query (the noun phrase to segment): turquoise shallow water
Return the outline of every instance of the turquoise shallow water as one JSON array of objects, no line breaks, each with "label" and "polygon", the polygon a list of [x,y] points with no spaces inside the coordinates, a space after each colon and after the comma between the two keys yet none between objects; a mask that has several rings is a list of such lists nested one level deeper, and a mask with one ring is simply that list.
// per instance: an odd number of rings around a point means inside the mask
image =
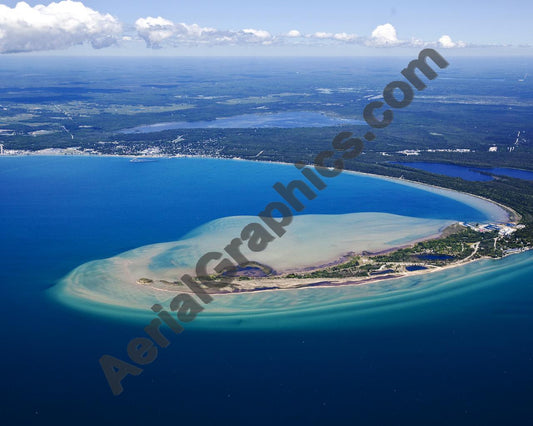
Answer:
[{"label": "turquoise shallow water", "polygon": [[[212,221],[194,230],[179,241],[143,246],[110,258],[86,263],[75,269],[54,288],[60,300],[82,309],[95,308],[98,313],[107,312],[112,315],[114,306],[131,308],[131,315],[147,315],[147,308],[157,301],[166,307],[175,296],[186,288],[167,284],[174,282],[185,274],[196,275],[195,265],[204,254],[215,251],[224,254],[223,248],[249,224],[262,222],[255,216],[233,216]],[[282,238],[272,239],[263,251],[251,251],[245,243],[240,248],[240,253],[249,260],[266,266],[279,274],[301,270],[331,263],[352,252],[359,253],[366,251],[379,252],[429,236],[436,235],[454,221],[408,217],[377,212],[336,215],[300,215],[293,218]],[[258,296],[247,299],[241,308],[238,302],[225,312],[244,311],[252,305],[262,306],[262,298]],[[282,306],[287,310],[292,308],[285,303],[287,299],[282,296],[272,308]],[[278,286],[278,282],[274,281],[258,283],[256,287],[267,287]],[[140,278],[153,280],[150,286],[137,284]],[[210,273],[217,262],[210,262],[206,273]],[[230,256],[226,254],[225,258],[229,260]]]},{"label": "turquoise shallow water", "polygon": [[[241,248],[241,252],[249,259],[268,265],[276,271],[292,271],[334,261],[350,252],[380,251],[436,234],[455,221],[478,221],[495,220],[506,221],[506,214],[501,208],[478,198],[396,180],[347,173],[339,177],[327,179],[329,186],[320,192],[315,190],[316,199],[308,200],[300,193],[300,198],[307,206],[286,228],[286,234],[272,242],[260,253]],[[144,245],[109,259],[87,263],[76,269],[54,289],[60,299],[72,304],[83,309],[90,307],[95,303],[128,307],[145,314],[151,312],[148,308],[155,302],[167,305],[175,292],[167,288],[154,288],[137,285],[136,281],[142,277],[173,282],[185,273],[195,275],[194,265],[204,253],[222,250],[248,223],[261,222],[256,215],[271,201],[282,201],[281,195],[271,190],[270,198],[259,189],[268,182],[257,172],[268,167],[285,186],[290,180],[303,178],[296,169],[287,165],[256,163],[251,171],[250,164],[240,161],[200,160],[183,159],[179,160],[164,160],[150,168],[132,168],[131,162],[129,171],[149,174],[154,180],[153,185],[164,191],[172,183],[168,178],[175,178],[174,186],[193,178],[194,182],[189,189],[209,200],[208,204],[198,208],[216,214],[210,207],[219,205],[216,194],[212,194],[213,185],[217,191],[235,189],[234,193],[224,197],[229,209],[239,211],[251,203],[264,201],[255,216],[223,216],[195,228],[175,243],[167,237],[158,245]],[[146,194],[139,192],[139,207],[127,213],[135,218],[145,204]],[[171,175],[192,164],[199,166],[186,178],[182,175]],[[177,213],[183,227],[190,226],[187,218]],[[261,303],[261,297],[248,299],[247,304]],[[153,221],[152,214],[141,217],[149,224]],[[254,178],[246,185],[240,185],[239,181],[248,179],[250,175]],[[234,188],[228,188],[231,184],[223,178],[235,178]],[[225,185],[213,184],[214,176]],[[271,186],[275,182],[271,174],[267,174]],[[283,297],[276,305],[284,306]],[[103,308],[97,307],[97,312],[104,312]],[[169,198],[180,198],[178,193]],[[151,210],[157,209],[157,205],[151,205]],[[360,201],[365,202],[366,212]],[[237,303],[233,309],[240,310]]]},{"label": "turquoise shallow water", "polygon": [[[260,294],[245,294],[234,296],[219,296],[198,320],[198,327],[234,328],[266,328],[271,327],[296,328],[351,329],[364,328],[391,321],[414,322],[435,321],[439,318],[449,317],[452,313],[462,311],[472,304],[472,298],[481,297],[492,292],[492,287],[500,284],[504,275],[510,280],[521,279],[525,273],[531,274],[533,270],[530,252],[501,260],[483,260],[459,267],[429,274],[406,278],[387,280],[364,285],[341,286],[333,288],[314,288],[276,292],[264,292]],[[502,309],[497,315],[507,314],[520,316],[524,314],[521,309],[513,313],[514,307],[510,306]],[[430,316],[424,309],[432,308]]]},{"label": "turquoise shallow water", "polygon": [[[120,158],[1,158],[0,179],[2,242],[0,249],[0,295],[3,301],[1,338],[8,343],[2,359],[9,367],[3,372],[2,415],[8,424],[92,424],[105,418],[107,423],[179,420],[199,424],[303,424],[334,423],[393,424],[523,424],[531,415],[533,356],[533,266],[531,252],[492,261],[487,260],[433,274],[357,287],[320,288],[215,298],[179,336],[163,329],[171,343],[140,376],[125,378],[123,395],[112,397],[97,361],[105,353],[127,360],[126,346],[133,337],[144,336],[143,327],[154,317],[151,313],[135,318],[118,308],[102,314],[57,302],[57,281],[81,264],[149,244],[178,240],[189,231],[220,217],[255,214],[277,197],[271,186],[275,181],[288,182],[300,173],[291,166],[233,161],[178,159],[136,164]],[[485,211],[441,195],[367,176],[342,176],[329,181],[327,188],[306,204],[305,214],[339,214],[378,211],[432,219],[481,221],[498,211]]]}]

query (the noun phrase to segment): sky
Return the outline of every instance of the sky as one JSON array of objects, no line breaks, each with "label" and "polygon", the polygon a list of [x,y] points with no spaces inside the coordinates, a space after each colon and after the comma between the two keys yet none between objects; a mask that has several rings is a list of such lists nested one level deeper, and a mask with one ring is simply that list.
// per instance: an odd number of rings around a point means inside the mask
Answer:
[{"label": "sky", "polygon": [[533,55],[533,32],[530,20],[533,15],[533,0],[510,0],[506,2],[455,0],[431,1],[404,1],[289,0],[249,1],[237,0],[177,0],[95,0],[50,2],[28,0],[24,3],[0,0],[0,54],[12,54],[156,55],[212,56],[312,56],[389,55],[411,54],[425,47],[451,50],[458,55]]}]

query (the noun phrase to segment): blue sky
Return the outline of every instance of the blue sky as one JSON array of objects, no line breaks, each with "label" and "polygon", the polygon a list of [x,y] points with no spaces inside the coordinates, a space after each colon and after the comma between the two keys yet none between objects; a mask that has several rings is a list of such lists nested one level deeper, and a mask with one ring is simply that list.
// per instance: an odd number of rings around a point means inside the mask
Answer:
[{"label": "blue sky", "polygon": [[484,1],[450,0],[441,2],[428,0],[400,1],[296,0],[269,0],[264,2],[256,1],[229,0],[215,1],[211,0],[181,1],[155,0],[145,1],[139,0],[121,1],[87,0],[85,4],[100,11],[106,11],[132,24],[138,17],[151,16],[160,16],[179,22],[196,23],[200,25],[228,29],[255,27],[274,32],[284,32],[294,29],[307,32],[323,31],[368,34],[378,25],[391,22],[404,37],[414,36],[423,39],[436,39],[443,34],[449,34],[454,38],[467,40],[474,43],[510,43],[514,44],[533,43],[533,0]]},{"label": "blue sky", "polygon": [[[0,1],[0,52],[49,52],[55,50],[103,54],[268,55],[304,55],[399,54],[419,49],[423,46],[449,48],[458,54],[508,54],[531,55],[533,43],[531,19],[533,15],[533,1],[511,0],[506,2],[468,1],[449,0],[440,2],[432,1],[350,1],[342,0],[314,1],[294,0],[259,2],[236,0],[214,1],[210,0],[180,1],[156,0],[84,0],[82,7],[31,8],[39,4],[50,5],[47,1],[26,1],[31,7],[14,9],[17,1]],[[45,14],[47,19],[56,12],[59,17],[43,30],[41,14]],[[73,29],[72,17],[80,21]],[[21,17],[29,22],[20,24]],[[113,19],[104,18],[109,13]],[[90,13],[91,8],[98,16]]]}]

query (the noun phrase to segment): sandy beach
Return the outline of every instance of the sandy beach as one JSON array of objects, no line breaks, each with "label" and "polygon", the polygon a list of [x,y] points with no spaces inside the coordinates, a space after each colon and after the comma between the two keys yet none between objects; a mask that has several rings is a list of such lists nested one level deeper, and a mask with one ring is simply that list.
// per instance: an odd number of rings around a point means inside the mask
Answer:
[{"label": "sandy beach", "polygon": [[[251,261],[270,267],[274,271],[271,276],[263,277],[251,276],[234,278],[230,286],[208,288],[207,292],[223,295],[281,290],[368,284],[379,281],[420,275],[455,267],[474,260],[469,258],[444,266],[433,266],[421,263],[426,269],[408,271],[401,267],[391,271],[381,270],[365,276],[345,276],[341,278],[288,278],[287,274],[304,274],[348,262],[355,255],[369,256],[388,253],[427,240],[439,238],[445,229],[461,220],[428,219],[397,215],[388,213],[362,212],[333,215],[296,215],[286,234],[268,245],[267,249],[259,253],[250,251],[243,245],[243,254]],[[223,248],[239,234],[245,225],[258,221],[257,216],[236,216],[217,219],[200,226],[177,241],[158,243],[136,248],[110,258],[92,261],[77,267],[60,282],[58,288],[61,293],[74,299],[92,301],[102,304],[145,310],[153,301],[165,302],[176,293],[192,291],[179,280],[184,273],[196,277],[195,265],[204,254],[217,250],[223,253]],[[511,209],[480,197],[400,179],[364,174],[370,177],[389,181],[409,187],[416,187],[463,203],[485,213],[488,222],[503,223],[515,221],[518,217]],[[347,172],[351,175],[364,175],[357,172]],[[211,262],[210,267],[214,267],[217,262]]]}]

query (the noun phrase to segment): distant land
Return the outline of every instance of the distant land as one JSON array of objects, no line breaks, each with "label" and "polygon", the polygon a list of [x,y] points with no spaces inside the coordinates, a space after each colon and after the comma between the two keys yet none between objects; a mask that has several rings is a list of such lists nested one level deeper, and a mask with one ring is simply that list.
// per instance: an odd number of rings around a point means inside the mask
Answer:
[{"label": "distant land", "polygon": [[[82,412],[85,423],[110,419],[186,419],[194,423],[333,424],[506,424],[531,418],[533,323],[533,99],[533,58],[455,58],[442,51],[450,63],[407,108],[394,110],[394,123],[379,130],[357,158],[345,161],[345,172],[325,181],[326,188],[313,187],[306,174],[318,153],[332,148],[332,139],[342,131],[362,138],[369,129],[361,115],[366,104],[381,98],[384,85],[399,79],[408,58],[74,58],[4,55],[0,73],[0,152],[1,293],[9,347],[5,352],[5,424],[61,424]],[[243,227],[251,223],[265,223],[259,214],[268,203],[285,201],[273,184],[307,181],[316,198],[298,194],[306,209],[296,211],[282,238],[274,237],[263,251],[253,251]],[[120,362],[125,394],[113,399],[99,362],[106,357]],[[222,259],[234,259],[236,246],[246,259],[237,266],[214,269]],[[213,254],[206,269],[196,268],[205,253]],[[159,358],[139,359],[142,347]]]},{"label": "distant land", "polygon": [[[19,75],[20,60],[9,59],[3,72],[5,78],[0,89],[0,138],[3,155],[59,155],[130,156],[135,161],[181,156],[242,159],[254,161],[311,163],[315,155],[328,147],[332,138],[340,131],[363,133],[362,110],[368,101],[379,98],[379,87],[396,76],[404,61],[399,59],[378,60],[288,60],[265,59],[255,63],[243,58],[225,66],[225,73],[218,72],[219,61],[159,58],[148,70],[138,66],[139,58],[122,61],[96,58],[86,69],[71,59],[67,69],[61,59],[50,58],[36,70],[40,78],[31,81]],[[380,131],[376,140],[366,143],[362,156],[346,162],[345,169],[424,183],[484,197],[508,207],[517,213],[511,220],[514,232],[499,235],[500,229],[481,230],[471,226],[457,231],[475,252],[453,250],[452,259],[483,255],[496,257],[533,246],[533,187],[529,173],[533,173],[533,79],[523,79],[527,71],[523,59],[511,59],[505,65],[496,59],[455,58],[453,65],[425,91],[417,96],[409,108],[398,112],[393,125]],[[331,276],[362,273],[350,259],[347,266],[337,265],[335,274],[331,270],[313,271],[315,275]],[[397,253],[383,258],[375,265],[380,268],[395,256],[401,256]],[[444,250],[439,244],[425,250],[437,255]],[[86,82],[74,76],[80,71],[87,77]],[[476,169],[476,179],[470,179],[467,172]],[[459,167],[459,175],[446,170]],[[488,234],[495,244],[485,243]],[[432,266],[432,261],[425,260],[424,267]]]}]

